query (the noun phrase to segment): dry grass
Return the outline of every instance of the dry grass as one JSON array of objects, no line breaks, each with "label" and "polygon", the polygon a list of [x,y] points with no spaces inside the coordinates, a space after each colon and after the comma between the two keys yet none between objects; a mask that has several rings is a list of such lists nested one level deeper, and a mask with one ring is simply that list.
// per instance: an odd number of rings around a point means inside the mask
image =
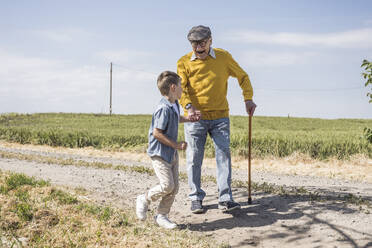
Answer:
[{"label": "dry grass", "polygon": [[47,152],[52,152],[66,154],[81,155],[85,156],[104,157],[109,157],[115,159],[129,160],[138,161],[151,161],[149,157],[144,153],[134,153],[122,151],[109,151],[102,149],[96,149],[91,147],[81,148],[74,148],[54,147],[43,145],[20,144],[7,142],[0,140],[0,147],[4,147],[27,150]]},{"label": "dry grass", "polygon": [[210,240],[185,230],[168,231],[155,226],[152,221],[141,222],[136,219],[131,210],[121,210],[108,206],[101,206],[96,204],[80,194],[83,189],[71,190],[52,187],[46,182],[33,179],[20,174],[8,174],[0,171],[0,184],[1,188],[0,199],[0,247],[216,247],[217,245]]}]

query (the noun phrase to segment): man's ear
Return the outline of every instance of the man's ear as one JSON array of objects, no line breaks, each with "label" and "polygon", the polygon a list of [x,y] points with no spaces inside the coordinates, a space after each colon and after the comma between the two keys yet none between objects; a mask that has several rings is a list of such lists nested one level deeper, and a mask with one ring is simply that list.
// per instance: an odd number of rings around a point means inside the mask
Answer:
[{"label": "man's ear", "polygon": [[176,87],[176,85],[175,84],[171,84],[170,86],[170,90],[175,91]]}]

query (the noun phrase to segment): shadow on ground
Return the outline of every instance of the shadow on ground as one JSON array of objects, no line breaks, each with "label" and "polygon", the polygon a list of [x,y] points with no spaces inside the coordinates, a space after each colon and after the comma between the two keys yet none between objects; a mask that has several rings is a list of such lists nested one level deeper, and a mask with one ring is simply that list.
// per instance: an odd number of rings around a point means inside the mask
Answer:
[{"label": "shadow on ground", "polygon": [[[348,247],[372,247],[372,234],[363,233],[347,226],[335,225],[319,216],[324,212],[327,211],[343,218],[347,218],[347,214],[352,214],[359,211],[355,206],[350,206],[341,201],[336,202],[337,197],[328,196],[327,200],[309,201],[309,196],[288,196],[270,195],[263,193],[253,195],[253,203],[250,205],[244,200],[248,198],[246,192],[237,192],[234,197],[243,207],[239,210],[235,210],[227,215],[228,217],[222,218],[215,220],[207,220],[200,223],[190,224],[183,227],[193,231],[204,232],[212,232],[220,229],[251,228],[250,230],[256,230],[253,228],[276,225],[280,231],[273,233],[273,231],[265,229],[266,234],[262,235],[268,239],[276,239],[285,240],[285,242],[292,243],[303,239],[308,241],[308,237],[311,237],[310,230],[316,225],[331,229],[338,244]],[[240,242],[237,247],[246,245],[257,246],[260,242],[258,237],[253,236]],[[210,202],[215,202],[215,198],[207,198],[206,196],[205,201],[206,212],[218,208],[217,204],[207,204]],[[297,219],[302,219],[302,221],[296,222],[302,224],[295,225],[281,224],[276,222]],[[362,241],[365,245],[359,246],[352,236],[354,234],[364,235]],[[323,247],[323,240],[312,238],[313,247]]]}]

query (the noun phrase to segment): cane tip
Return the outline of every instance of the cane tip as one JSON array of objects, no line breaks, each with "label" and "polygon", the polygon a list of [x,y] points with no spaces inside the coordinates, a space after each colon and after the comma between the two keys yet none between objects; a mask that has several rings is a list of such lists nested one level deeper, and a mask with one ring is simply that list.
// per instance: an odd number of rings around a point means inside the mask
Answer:
[{"label": "cane tip", "polygon": [[252,204],[252,198],[250,196],[248,199],[248,204]]}]

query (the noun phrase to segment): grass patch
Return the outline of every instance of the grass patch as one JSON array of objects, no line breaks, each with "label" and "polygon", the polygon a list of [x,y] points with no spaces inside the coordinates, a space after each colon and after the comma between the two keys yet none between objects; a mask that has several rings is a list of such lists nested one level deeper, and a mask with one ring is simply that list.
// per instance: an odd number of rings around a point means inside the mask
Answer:
[{"label": "grass patch", "polygon": [[115,212],[112,208],[83,203],[80,203],[76,208],[82,211],[86,214],[94,215],[98,220],[106,222],[107,221],[114,217],[115,218],[117,219],[117,222],[113,225],[118,226],[127,226],[129,225],[129,221],[127,216],[123,213],[119,214]]},{"label": "grass patch", "polygon": [[121,210],[108,206],[101,206],[87,200],[83,200],[69,192],[62,189],[57,189],[46,184],[39,185],[33,181],[35,180],[24,175],[8,174],[0,171],[0,185],[7,189],[6,178],[22,178],[22,182],[34,182],[26,184],[17,184],[16,188],[0,193],[0,247],[173,247],[219,247],[214,241],[207,237],[203,237],[188,230],[167,230],[159,228],[151,220],[143,222],[136,219],[133,210]]},{"label": "grass patch", "polygon": [[78,202],[77,198],[68,193],[65,192],[58,189],[52,188],[50,192],[49,198],[48,196],[45,200],[46,201],[47,201],[51,199],[58,201],[59,204],[77,204]]},{"label": "grass patch", "polygon": [[16,203],[15,211],[19,218],[24,221],[31,221],[33,217],[33,209],[31,205],[28,203],[26,202]]},{"label": "grass patch", "polygon": [[33,177],[29,177],[23,174],[16,173],[11,173],[7,178],[6,176],[5,181],[4,185],[1,185],[0,190],[3,193],[7,193],[8,191],[16,189],[23,185],[38,186],[42,187],[45,186],[49,185],[49,182],[44,180],[37,180]]}]

